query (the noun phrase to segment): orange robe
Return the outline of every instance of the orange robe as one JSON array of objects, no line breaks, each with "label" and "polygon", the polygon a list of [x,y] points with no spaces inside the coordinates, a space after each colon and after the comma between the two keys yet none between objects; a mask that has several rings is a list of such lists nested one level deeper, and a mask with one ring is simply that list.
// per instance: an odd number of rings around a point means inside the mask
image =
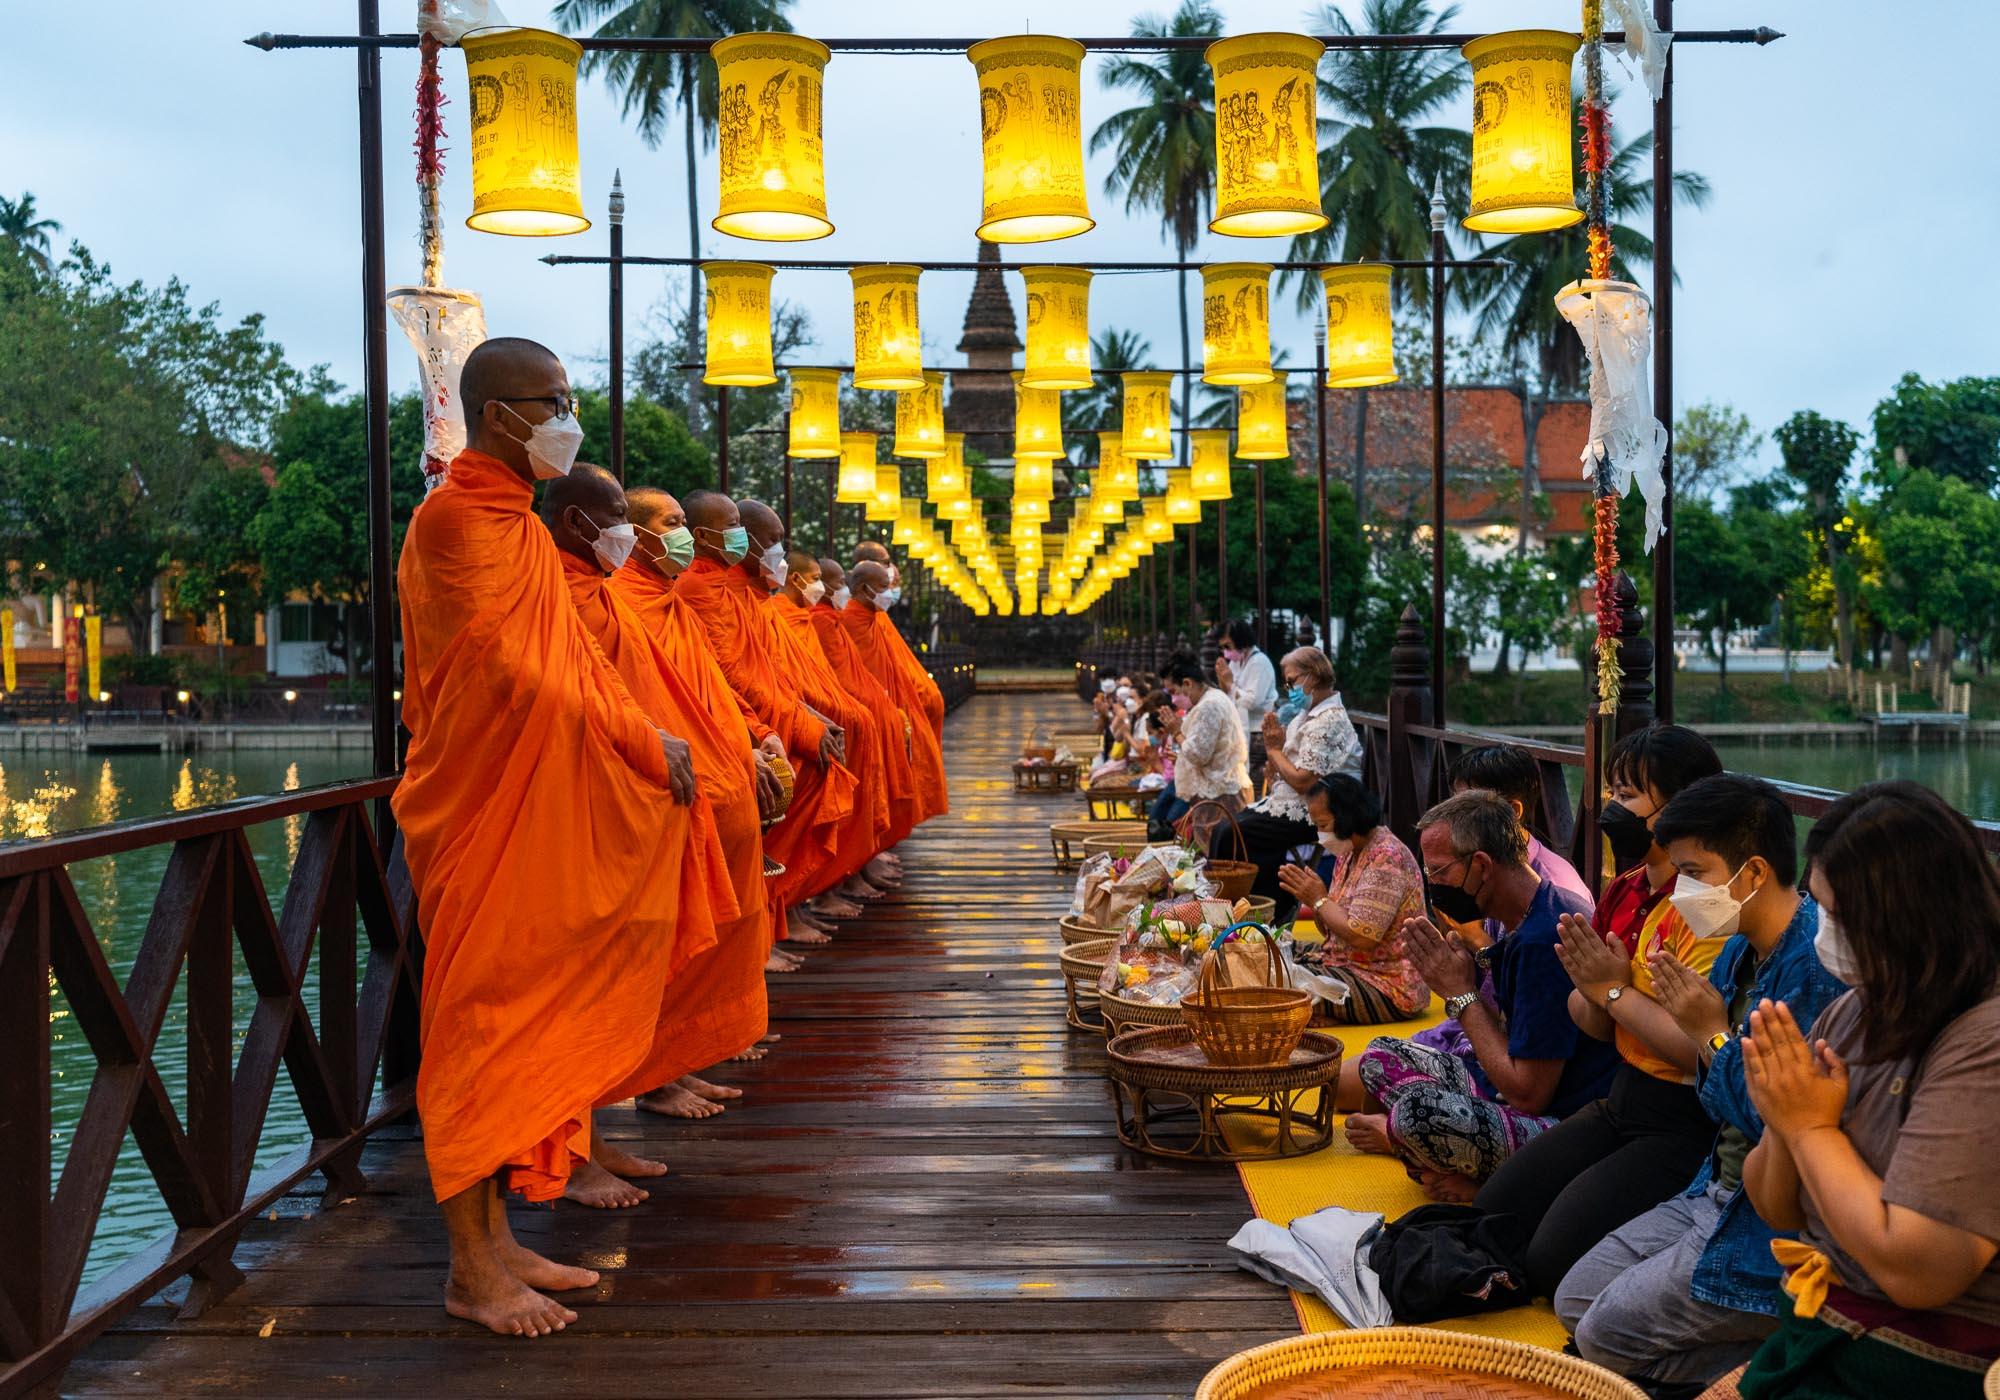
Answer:
[{"label": "orange robe", "polygon": [[917,792],[912,772],[913,725],[884,686],[867,670],[841,621],[840,613],[824,598],[810,610],[809,619],[826,658],[842,687],[875,718],[883,737],[884,766],[890,808],[888,829],[881,839],[881,849],[892,847],[908,836],[917,821]]},{"label": "orange robe", "polygon": [[941,691],[928,671],[916,657],[886,612],[871,609],[875,631],[882,644],[883,654],[894,661],[908,681],[914,694],[918,696],[933,733],[941,745],[945,710]]},{"label": "orange robe", "polygon": [[835,856],[828,866],[809,882],[779,881],[790,905],[823,892],[859,872],[883,847],[890,820],[889,795],[885,772],[884,732],[870,713],[847,693],[827,660],[812,627],[809,612],[781,593],[769,595],[763,606],[771,626],[774,653],[813,708],[835,720],[845,732],[847,765],[857,778],[855,814],[842,826]]},{"label": "orange robe", "polygon": [[938,694],[925,675],[928,692],[917,685],[904,664],[917,665],[886,616],[861,598],[851,598],[839,616],[862,664],[884,687],[911,720],[913,765],[917,791],[916,820],[920,822],[948,811],[948,798],[941,747],[941,696],[938,701],[939,718],[933,723],[927,697]]},{"label": "orange robe", "polygon": [[838,855],[841,829],[856,812],[856,779],[851,771],[837,762],[822,762],[818,749],[827,729],[808,707],[772,647],[771,622],[761,606],[766,592],[739,569],[699,558],[674,581],[674,589],[701,622],[725,677],[760,720],[782,738],[795,773],[793,797],[783,820],[766,832],[765,850],[787,868],[781,889],[807,887],[830,867]]},{"label": "orange robe", "polygon": [[718,806],[718,821],[740,918],[718,929],[716,945],[668,982],[660,1022],[669,1038],[665,1082],[712,1065],[755,1044],[769,1026],[764,964],[774,937],[775,900],[762,872],[764,848],[755,801],[752,743],[768,732],[741,705],[712,656],[705,630],[673,592],[670,582],[636,559],[611,576],[607,592],[631,612],[659,650],[660,657],[705,712],[708,722],[688,734],[703,787],[745,784],[748,806],[734,801]]},{"label": "orange robe", "polygon": [[692,812],[671,799],[658,731],[599,650],[572,605],[555,544],[532,512],[532,488],[497,458],[466,450],[413,516],[398,565],[405,671],[402,718],[412,735],[405,773],[392,798],[425,938],[418,1101],[434,1192],[443,1200],[494,1176],[533,1201],[557,1198],[587,1136],[588,1109],[637,1067],[657,1022],[666,978],[680,955],[678,905]]},{"label": "orange robe", "polygon": [[[717,720],[693,684],[682,678],[647,632],[636,611],[612,592],[598,562],[562,551],[561,559],[577,612],[642,709],[660,726],[689,743],[699,789],[682,890],[681,964],[668,979],[650,1050],[640,1067],[600,1102],[616,1102],[671,1082],[695,1066],[683,1064],[685,994],[675,986],[689,958],[710,952],[721,935],[746,936],[732,927],[744,918],[736,887],[739,882],[758,904],[764,901],[760,825],[748,748],[742,726],[733,711]],[[695,920],[705,936],[690,935],[687,920]],[[761,947],[761,931],[747,934]]]}]

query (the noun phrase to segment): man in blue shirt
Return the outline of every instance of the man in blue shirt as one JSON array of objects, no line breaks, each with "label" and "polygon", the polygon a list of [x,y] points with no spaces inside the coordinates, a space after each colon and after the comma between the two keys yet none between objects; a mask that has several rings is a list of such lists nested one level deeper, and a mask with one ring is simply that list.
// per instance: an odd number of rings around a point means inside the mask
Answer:
[{"label": "man in blue shirt", "polygon": [[1572,984],[1557,958],[1558,918],[1567,912],[1589,917],[1590,902],[1541,878],[1528,862],[1526,839],[1511,804],[1491,792],[1475,790],[1457,794],[1431,809],[1418,824],[1428,903],[1443,918],[1462,925],[1495,919],[1509,932],[1482,952],[1492,974],[1492,1000],[1480,995],[1480,965],[1462,943],[1427,919],[1409,919],[1402,928],[1406,953],[1472,1044],[1472,1063],[1404,1038],[1378,1037],[1360,1057],[1359,1072],[1371,1111],[1349,1116],[1345,1132],[1357,1150],[1396,1154],[1434,1200],[1467,1200],[1508,1155],[1558,1121],[1604,1094],[1617,1061],[1613,1046],[1582,1036],[1566,1009]]},{"label": "man in blue shirt", "polygon": [[1776,789],[1762,780],[1726,773],[1699,780],[1675,796],[1655,819],[1654,834],[1677,868],[1676,904],[1693,896],[1697,916],[1734,929],[1704,980],[1664,953],[1653,956],[1654,994],[1695,1046],[1699,1100],[1719,1126],[1710,1155],[1686,1192],[1639,1215],[1601,1241],[1572,1267],[1555,1294],[1555,1307],[1586,1359],[1659,1388],[1681,1387],[1691,1395],[1747,1359],[1776,1325],[1781,1296],[1769,1229],[1741,1190],[1742,1164],[1764,1129],[1746,1091],[1740,1045],[1751,1009],[1765,998],[1785,1002],[1804,1026],[1845,989],[1820,963],[1813,947],[1819,919],[1816,903],[1799,888],[1793,815]]}]

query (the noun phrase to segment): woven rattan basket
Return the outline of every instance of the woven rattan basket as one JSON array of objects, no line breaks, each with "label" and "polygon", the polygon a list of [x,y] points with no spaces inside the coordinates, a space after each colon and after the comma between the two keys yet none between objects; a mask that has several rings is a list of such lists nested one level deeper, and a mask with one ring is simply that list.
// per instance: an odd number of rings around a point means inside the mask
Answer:
[{"label": "woven rattan basket", "polygon": [[1133,1028],[1177,1026],[1183,1023],[1178,1005],[1159,1005],[1127,999],[1114,993],[1100,993],[1099,1001],[1105,1023],[1105,1034],[1111,1037]]},{"label": "woven rattan basket", "polygon": [[1309,1397],[1337,1396],[1344,1400],[1644,1400],[1643,1392],[1626,1380],[1586,1361],[1523,1343],[1426,1328],[1400,1327],[1317,1333],[1260,1346],[1230,1357],[1209,1372],[1196,1393],[1196,1400],[1305,1400]]},{"label": "woven rattan basket", "polygon": [[1195,1041],[1211,1064],[1227,1068],[1251,1068],[1287,1063],[1312,1017],[1311,994],[1293,988],[1275,939],[1265,939],[1267,970],[1263,986],[1231,986],[1228,980],[1227,963],[1219,948],[1203,961],[1195,991],[1181,1000],[1181,1014]]},{"label": "woven rattan basket", "polygon": [[[1122,822],[1113,824],[1100,823],[1099,825],[1114,825],[1121,829],[1105,834],[1094,834],[1083,839],[1081,847],[1085,861],[1096,855],[1110,855],[1114,860],[1123,857],[1136,857],[1153,843],[1148,840],[1142,823]],[[1133,827],[1138,829],[1138,835],[1133,835]]]},{"label": "woven rattan basket", "polygon": [[1215,808],[1227,822],[1232,832],[1237,859],[1208,858],[1205,865],[1205,875],[1219,897],[1234,901],[1248,897],[1258,873],[1257,864],[1241,857],[1247,856],[1247,847],[1235,815],[1219,802],[1208,800],[1194,804],[1186,816],[1191,821],[1197,811],[1211,807]]},{"label": "woven rattan basket", "polygon": [[1984,1392],[1985,1400],[2000,1400],[2000,1362],[1996,1362],[1994,1366],[1990,1368],[1985,1377],[1984,1384]]},{"label": "woven rattan basket", "polygon": [[1059,922],[1062,940],[1065,946],[1072,946],[1083,943],[1110,938],[1114,939],[1122,933],[1122,929],[1102,927],[1065,915]]}]

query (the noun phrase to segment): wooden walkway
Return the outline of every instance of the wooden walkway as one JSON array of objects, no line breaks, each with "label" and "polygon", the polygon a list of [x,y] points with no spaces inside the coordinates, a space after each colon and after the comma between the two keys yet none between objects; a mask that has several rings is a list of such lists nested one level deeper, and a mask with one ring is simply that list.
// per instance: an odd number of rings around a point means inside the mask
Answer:
[{"label": "wooden walkway", "polygon": [[1006,767],[1035,723],[1075,730],[1082,712],[1071,696],[979,696],[946,721],[953,810],[905,844],[906,885],[792,975],[773,978],[773,1024],[784,1040],[762,1064],[729,1067],[744,1104],[700,1125],[618,1113],[620,1138],[674,1166],[636,1211],[516,1211],[517,1231],[538,1249],[606,1271],[568,1332],[532,1342],[494,1338],[447,1319],[438,1302],[445,1255],[417,1140],[377,1140],[363,1159],[372,1186],[367,1196],[322,1214],[310,1192],[247,1233],[237,1255],[248,1283],[193,1323],[157,1301],[102,1338],[67,1373],[62,1394],[297,1396],[855,1397],[1188,1395],[1214,1360],[1297,1329],[1286,1294],[1235,1269],[1222,1245],[1250,1212],[1234,1170],[1158,1164],[1117,1147],[1098,1042],[1063,1025],[1055,923],[1070,884],[1049,866],[1046,825],[1081,809],[1076,797],[1015,797]]}]

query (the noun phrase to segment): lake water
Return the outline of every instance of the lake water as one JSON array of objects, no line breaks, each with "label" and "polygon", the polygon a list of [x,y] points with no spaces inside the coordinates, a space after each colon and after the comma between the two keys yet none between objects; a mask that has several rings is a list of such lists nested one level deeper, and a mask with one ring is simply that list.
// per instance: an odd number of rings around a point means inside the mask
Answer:
[{"label": "lake water", "polygon": [[[266,753],[219,753],[192,758],[123,754],[111,756],[17,755],[0,770],[0,839],[17,839],[366,775],[365,754],[310,752],[293,760]],[[1980,817],[2000,820],[2000,747],[1821,745],[1731,743],[1720,746],[1730,768],[1840,790],[1880,776],[1913,778],[1932,786],[1959,808]],[[77,864],[70,869],[80,901],[120,981],[129,972],[171,850],[163,846]],[[167,1228],[170,1220],[129,1134],[94,1236],[86,1283]],[[57,989],[52,998],[53,1158],[59,1170],[95,1070],[95,1059]],[[280,909],[304,820],[294,817],[250,828],[248,836],[274,910]],[[259,1169],[280,1159],[306,1140],[305,1125],[282,1068],[256,1156]],[[177,995],[162,1032],[156,1058],[164,1082],[178,1109],[185,1110],[184,1004]],[[236,1026],[238,1049],[255,999],[246,975],[238,969]]]}]

